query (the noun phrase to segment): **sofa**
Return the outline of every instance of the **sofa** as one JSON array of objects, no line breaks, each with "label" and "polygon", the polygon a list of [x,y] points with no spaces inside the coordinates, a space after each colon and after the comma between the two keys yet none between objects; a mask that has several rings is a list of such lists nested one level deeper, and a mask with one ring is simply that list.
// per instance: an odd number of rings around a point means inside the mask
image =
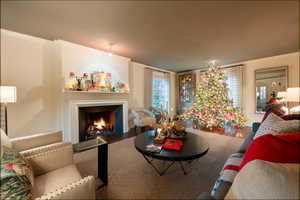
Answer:
[{"label": "sofa", "polygon": [[[218,199],[247,199],[251,198],[258,199],[262,198],[263,193],[263,198],[274,199],[274,197],[281,197],[291,199],[299,199],[299,171],[300,167],[299,162],[299,131],[296,133],[298,142],[298,146],[296,146],[298,154],[298,161],[295,163],[276,163],[258,159],[253,160],[241,168],[234,172],[235,165],[239,167],[245,156],[244,155],[255,139],[255,135],[261,124],[262,123],[253,123],[252,130],[239,148],[237,152],[229,156],[223,167],[219,177],[216,181],[210,192],[206,192],[201,194],[197,199],[205,199],[209,200]],[[270,193],[264,193],[264,191],[273,191]],[[299,115],[295,117],[299,121]],[[285,120],[292,120],[287,117]],[[230,168],[232,170],[225,170]]]},{"label": "sofa", "polygon": [[30,165],[33,171],[34,177],[34,183],[32,187],[32,195],[33,199],[95,199],[95,180],[93,176],[82,177],[73,161],[73,147],[71,143],[62,142],[62,134],[60,131],[56,132],[46,133],[23,137],[10,139],[1,130],[1,157],[3,152],[3,146],[18,151]]}]

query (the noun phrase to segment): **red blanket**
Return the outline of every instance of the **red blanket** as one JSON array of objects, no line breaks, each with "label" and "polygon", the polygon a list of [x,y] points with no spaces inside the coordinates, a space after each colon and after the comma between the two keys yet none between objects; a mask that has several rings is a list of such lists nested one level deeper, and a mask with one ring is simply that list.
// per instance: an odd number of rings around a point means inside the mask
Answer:
[{"label": "red blanket", "polygon": [[286,134],[278,135],[271,135],[273,134],[264,135],[254,140],[247,150],[243,159],[240,165],[240,170],[249,162],[256,159],[263,160],[271,162],[286,163],[300,163],[300,132],[295,133]]}]

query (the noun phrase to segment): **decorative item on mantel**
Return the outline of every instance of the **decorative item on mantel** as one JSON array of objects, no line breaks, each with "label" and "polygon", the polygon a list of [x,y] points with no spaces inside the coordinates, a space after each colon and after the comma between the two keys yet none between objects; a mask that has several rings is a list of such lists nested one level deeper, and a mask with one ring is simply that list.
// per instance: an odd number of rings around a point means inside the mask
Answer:
[{"label": "decorative item on mantel", "polygon": [[128,85],[119,81],[114,84],[112,81],[112,77],[111,73],[101,72],[85,73],[84,72],[82,76],[76,76],[74,72],[70,72],[65,84],[65,90],[70,91],[85,91],[109,93],[129,93],[129,89]]}]

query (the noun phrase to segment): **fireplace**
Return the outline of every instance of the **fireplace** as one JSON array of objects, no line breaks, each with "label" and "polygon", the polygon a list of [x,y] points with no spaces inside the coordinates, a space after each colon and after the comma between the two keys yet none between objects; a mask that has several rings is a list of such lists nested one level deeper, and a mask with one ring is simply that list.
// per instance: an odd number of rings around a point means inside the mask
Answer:
[{"label": "fireplace", "polygon": [[104,105],[102,106],[95,106],[83,107],[79,107],[78,111],[79,117],[78,116],[79,122],[79,142],[87,140],[92,139],[98,136],[117,133],[123,133],[123,105]]}]

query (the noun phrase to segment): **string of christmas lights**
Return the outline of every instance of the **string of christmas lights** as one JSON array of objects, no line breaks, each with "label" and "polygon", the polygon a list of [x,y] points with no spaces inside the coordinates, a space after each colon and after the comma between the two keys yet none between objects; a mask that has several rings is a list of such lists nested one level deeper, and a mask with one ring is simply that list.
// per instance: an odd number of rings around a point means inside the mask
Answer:
[{"label": "string of christmas lights", "polygon": [[207,71],[200,75],[200,84],[195,96],[193,105],[189,108],[187,110],[181,117],[184,120],[191,120],[198,126],[210,129],[219,128],[223,128],[226,122],[230,120],[237,128],[241,128],[245,125],[246,121],[245,117],[241,113],[240,109],[233,106],[233,101],[228,98],[228,90],[226,82],[226,78],[225,74],[221,68],[210,64],[208,71]]}]

